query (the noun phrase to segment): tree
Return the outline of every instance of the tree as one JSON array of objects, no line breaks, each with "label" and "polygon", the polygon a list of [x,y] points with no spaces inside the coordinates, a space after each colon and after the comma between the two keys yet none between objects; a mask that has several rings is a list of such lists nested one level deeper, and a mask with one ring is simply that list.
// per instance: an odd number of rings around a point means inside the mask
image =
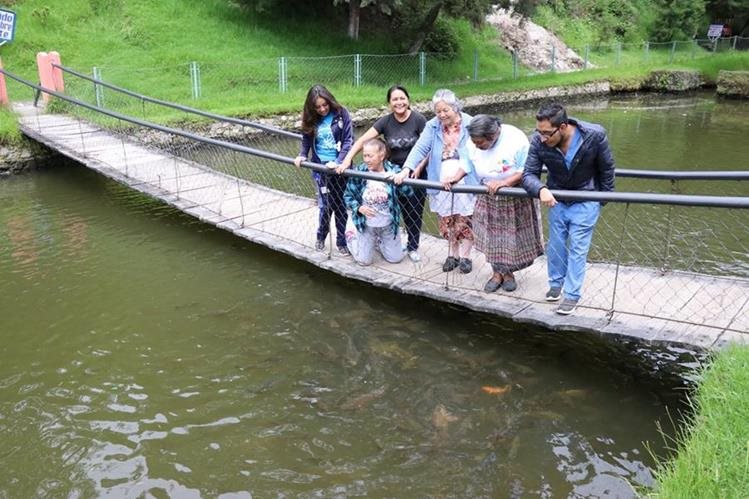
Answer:
[{"label": "tree", "polygon": [[378,13],[382,14],[404,40],[409,40],[410,51],[417,52],[434,28],[440,13],[444,12],[453,17],[467,18],[476,26],[480,25],[491,6],[492,0],[327,0],[313,3],[300,0],[236,0],[241,4],[258,12],[275,12],[279,14],[297,13],[302,10],[312,16],[319,10],[319,16],[331,8],[341,8],[345,5],[348,11],[346,32],[351,39],[357,40],[359,36],[359,26],[362,8],[376,8]]},{"label": "tree", "polygon": [[697,33],[699,28],[703,23],[705,14],[706,0],[659,0],[656,5],[658,14],[651,35],[655,41],[665,42],[675,40],[688,40],[693,38]]},{"label": "tree", "polygon": [[376,6],[382,12],[387,15],[391,14],[398,0],[333,0],[334,5],[348,4],[348,21],[347,36],[353,40],[358,40],[359,36],[359,29],[361,9],[370,6]]},{"label": "tree", "polygon": [[476,28],[483,23],[485,16],[491,8],[492,0],[401,0],[393,10],[392,23],[393,30],[401,34],[404,40],[411,40],[406,46],[409,53],[416,53],[421,50],[429,36],[437,34],[437,38],[449,39],[451,35],[443,33],[434,33],[439,26],[438,20],[442,14],[452,17],[468,19]]}]

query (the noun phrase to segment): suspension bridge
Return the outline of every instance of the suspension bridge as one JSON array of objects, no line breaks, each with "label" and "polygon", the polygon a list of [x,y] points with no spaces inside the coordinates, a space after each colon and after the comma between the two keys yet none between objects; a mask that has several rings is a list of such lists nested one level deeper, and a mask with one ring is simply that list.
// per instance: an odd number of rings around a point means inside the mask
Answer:
[{"label": "suspension bridge", "polygon": [[[480,253],[474,252],[474,271],[468,274],[441,271],[448,244],[437,236],[435,221],[426,218],[420,249],[421,261],[392,264],[379,260],[365,268],[333,250],[336,242],[329,240],[324,252],[314,250],[318,210],[308,169],[326,171],[326,167],[306,162],[301,170],[292,165],[300,141],[297,134],[245,120],[229,118],[144,96],[87,76],[59,64],[59,59],[50,59],[39,86],[1,68],[2,76],[35,94],[35,102],[13,102],[23,134],[116,181],[236,235],[349,278],[409,295],[425,297],[561,332],[587,331],[618,339],[682,344],[709,349],[749,340],[749,198],[668,194],[554,192],[558,199],[592,199],[609,203],[602,213],[590,255],[582,301],[573,316],[559,316],[543,298],[547,288],[545,257],[540,257],[533,266],[516,273],[519,288],[514,292],[483,293],[483,286],[492,272]],[[684,182],[703,180],[738,182],[749,180],[749,172],[665,172],[619,170],[616,176]],[[163,126],[146,119],[151,109],[178,113],[191,122],[200,117],[205,134]],[[229,126],[238,132],[233,140],[211,138],[210,129]],[[454,188],[454,193],[467,192],[486,196],[484,186]],[[439,184],[410,180],[414,188],[440,188]],[[349,171],[347,175],[383,180],[374,174]],[[503,195],[525,196],[523,189],[505,189]],[[38,99],[56,98],[53,106],[39,104]],[[63,84],[63,73],[72,77]]]}]

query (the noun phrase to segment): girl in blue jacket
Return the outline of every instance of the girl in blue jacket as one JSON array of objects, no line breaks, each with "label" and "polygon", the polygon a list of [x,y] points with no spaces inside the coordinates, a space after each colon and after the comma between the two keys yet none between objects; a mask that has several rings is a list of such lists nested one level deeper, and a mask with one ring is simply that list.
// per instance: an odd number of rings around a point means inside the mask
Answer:
[{"label": "girl in blue jacket", "polygon": [[[293,161],[297,167],[311,155],[310,161],[334,168],[343,161],[353,142],[353,131],[350,116],[347,110],[337,102],[334,96],[323,85],[315,85],[308,91],[302,114],[302,130],[303,134],[299,156]],[[336,235],[336,242],[339,252],[344,255],[350,254],[346,246],[345,231],[348,216],[343,198],[347,179],[341,176],[313,171],[312,176],[317,187],[319,218],[315,248],[320,251],[324,250],[325,240],[329,234],[331,214],[335,215]]]}]

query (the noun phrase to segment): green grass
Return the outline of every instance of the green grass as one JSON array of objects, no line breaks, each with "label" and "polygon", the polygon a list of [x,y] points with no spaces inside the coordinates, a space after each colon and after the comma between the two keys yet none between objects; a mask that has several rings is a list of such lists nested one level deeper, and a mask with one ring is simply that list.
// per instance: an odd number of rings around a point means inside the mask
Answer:
[{"label": "green grass", "polygon": [[[357,42],[346,39],[341,19],[312,23],[301,19],[265,20],[225,0],[67,0],[61,3],[44,0],[17,0],[12,7],[18,14],[15,42],[1,48],[5,68],[36,82],[35,54],[39,51],[58,50],[64,64],[89,75],[96,66],[104,80],[147,95],[233,116],[265,116],[280,113],[298,113],[309,85],[318,82],[326,84],[344,105],[352,109],[384,105],[384,90],[393,83],[406,83],[415,101],[428,101],[436,88],[451,87],[461,96],[577,84],[604,79],[638,82],[652,68],[681,66],[703,70],[713,79],[718,69],[749,68],[749,53],[710,53],[701,49],[679,52],[679,57],[672,56],[669,50],[652,48],[645,57],[641,46],[626,45],[616,57],[610,47],[591,50],[589,56],[597,68],[583,72],[538,74],[521,66],[517,80],[513,78],[511,55],[497,42],[497,32],[488,27],[476,32],[466,21],[450,21],[450,29],[462,43],[455,57],[448,60],[427,54],[426,85],[420,86],[418,57],[396,56],[383,57],[370,54],[392,54],[397,50],[391,33],[369,34]],[[190,120],[182,114],[155,108],[104,90],[104,104],[123,113],[162,123]],[[65,92],[88,102],[95,102],[93,84],[67,75]],[[195,60],[200,66],[202,97],[193,100],[189,63]],[[287,57],[288,91],[282,94],[278,88],[278,57]],[[15,82],[8,82],[11,100],[31,100],[34,93]],[[363,54],[361,86],[354,86],[354,54]],[[478,81],[474,81],[474,54],[478,54]]]},{"label": "green grass", "polygon": [[16,115],[7,109],[0,107],[0,144],[7,145],[14,145],[21,142],[21,135],[17,126],[17,119]]},{"label": "green grass", "polygon": [[704,377],[693,400],[696,413],[688,431],[684,432],[679,440],[679,451],[676,459],[663,463],[657,472],[658,488],[652,497],[669,498],[749,498],[749,405],[749,347],[734,346],[718,355],[704,373]]}]

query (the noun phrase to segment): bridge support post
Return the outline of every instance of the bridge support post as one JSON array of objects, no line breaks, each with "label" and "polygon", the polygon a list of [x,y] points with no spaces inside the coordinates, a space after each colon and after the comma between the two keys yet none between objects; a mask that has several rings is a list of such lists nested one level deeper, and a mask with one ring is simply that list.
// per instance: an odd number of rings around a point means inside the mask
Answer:
[{"label": "bridge support post", "polygon": [[[46,89],[55,90],[55,85],[50,57],[49,53],[43,52],[39,52],[37,55],[37,62],[40,85]],[[50,94],[42,92],[42,98],[45,105],[51,100],[52,96]]]},{"label": "bridge support post", "polygon": [[[0,105],[7,107],[9,105],[9,101],[7,91],[6,82],[4,76],[4,74],[0,73]],[[3,69],[2,61],[0,58],[0,69]]]},{"label": "bridge support post", "polygon": [[55,67],[61,65],[61,59],[59,53],[55,51],[49,53],[50,64],[52,65],[52,73],[54,84],[54,89],[59,92],[64,93],[64,84],[63,71],[59,67]]}]

